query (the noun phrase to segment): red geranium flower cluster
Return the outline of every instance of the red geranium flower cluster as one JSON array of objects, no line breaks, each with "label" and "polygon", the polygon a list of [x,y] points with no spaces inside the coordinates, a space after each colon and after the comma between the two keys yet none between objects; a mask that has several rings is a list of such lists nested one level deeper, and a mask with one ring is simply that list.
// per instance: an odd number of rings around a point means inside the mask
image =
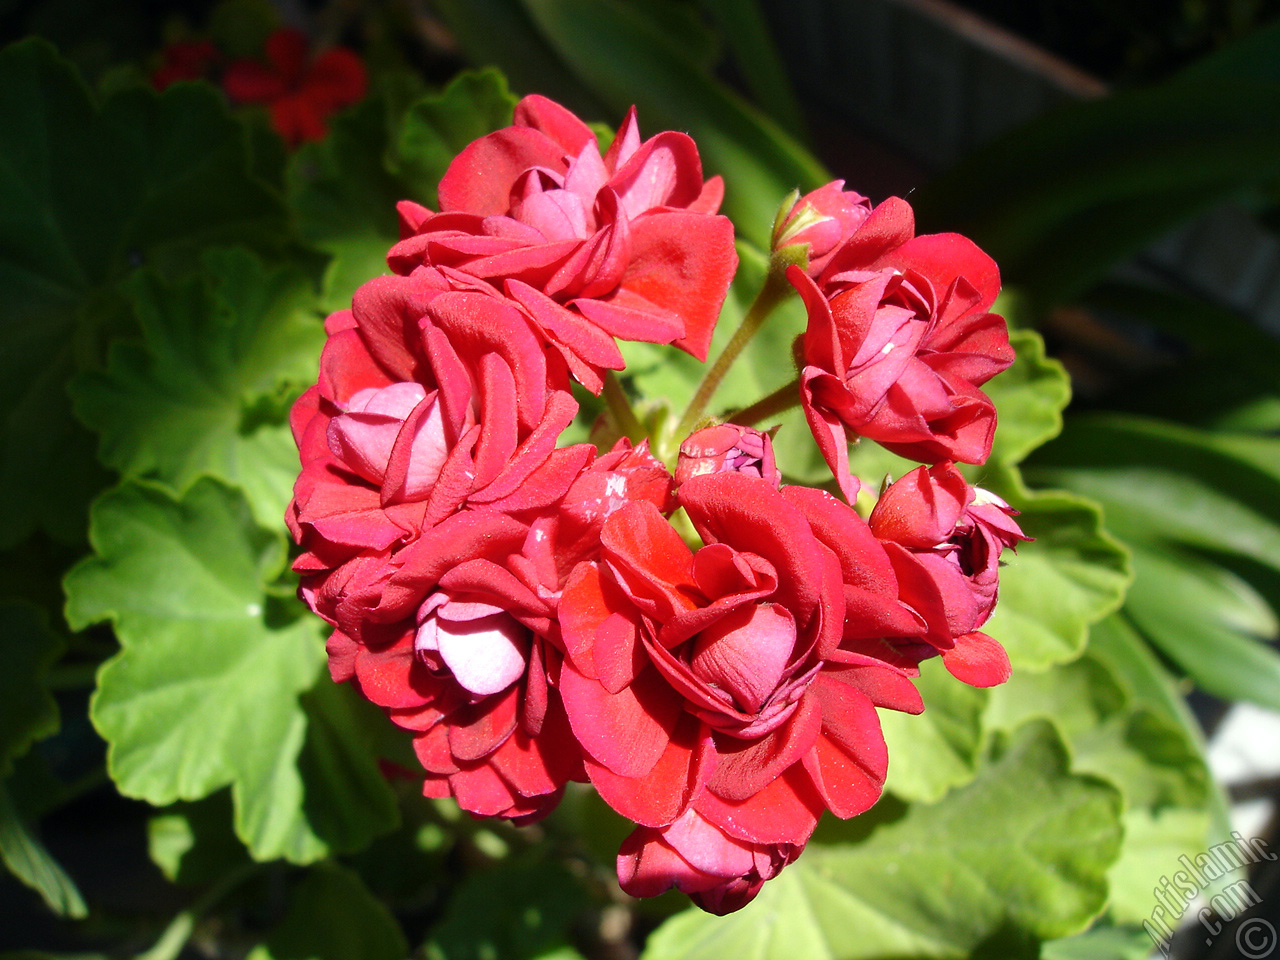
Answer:
[{"label": "red geranium flower cluster", "polygon": [[[737,260],[718,179],[704,180],[695,144],[678,132],[641,140],[633,110],[605,152],[579,118],[542,97],[519,103],[513,125],[472,143],[441,180],[439,213],[402,203],[403,238],[388,255],[393,274],[365,283],[348,309],[330,317],[318,383],[299,400],[291,417],[303,465],[289,512],[304,600],[334,627],[328,648],[333,679],[350,682],[412,736],[430,797],[452,796],[471,814],[529,821],[552,810],[569,781],[588,782],[636,827],[617,857],[620,884],[636,896],[677,887],[717,914],[738,909],[802,850],[823,811],[851,817],[877,801],[889,763],[876,709],[922,710],[912,679],[922,658],[937,654],[962,681],[988,686],[1009,676],[1003,648],[978,630],[994,608],[1000,552],[1023,538],[1005,503],[969,485],[949,459],[911,473],[886,489],[868,520],[828,492],[784,484],[768,433],[720,423],[683,438],[674,470],[625,438],[608,450],[556,443],[577,412],[571,380],[596,393],[623,362],[616,338],[672,344],[703,360]],[[971,258],[942,266],[944,249],[924,238],[870,250],[864,231],[886,215],[835,184],[815,195],[786,243],[807,243],[816,255],[797,281],[818,313],[852,289],[873,327],[882,313],[910,335],[880,334],[936,378],[899,363],[860,423],[903,420],[900,409],[923,410],[896,449],[950,449],[952,420],[937,413],[937,393],[972,400],[974,378],[1008,359],[1007,339],[984,367],[971,347],[994,341],[992,320],[970,321],[995,278],[963,279]],[[833,333],[829,351],[846,383],[854,348]],[[805,367],[804,396],[828,396]],[[833,324],[821,316],[809,325],[815,344]]]},{"label": "red geranium flower cluster", "polygon": [[179,80],[206,79],[219,72],[221,86],[230,100],[236,105],[261,105],[267,108],[274,129],[290,147],[325,137],[330,116],[364,98],[368,82],[363,62],[354,52],[338,46],[312,56],[306,36],[299,30],[281,27],[266,38],[262,59],[228,59],[208,40],[177,42],[164,49],[161,66],[152,74],[153,85],[160,90]]}]

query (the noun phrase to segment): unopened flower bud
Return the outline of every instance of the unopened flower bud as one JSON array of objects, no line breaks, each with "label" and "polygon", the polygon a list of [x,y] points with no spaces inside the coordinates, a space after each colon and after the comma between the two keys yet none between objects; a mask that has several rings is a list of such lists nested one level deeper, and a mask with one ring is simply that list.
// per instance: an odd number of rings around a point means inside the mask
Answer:
[{"label": "unopened flower bud", "polygon": [[836,180],[795,200],[785,217],[780,217],[774,231],[773,251],[804,244],[808,247],[807,273],[816,276],[835,252],[863,222],[871,212],[872,206],[867,198],[855,192],[843,189],[844,180]]},{"label": "unopened flower bud", "polygon": [[777,467],[769,435],[753,428],[732,424],[721,424],[696,431],[682,443],[675,473],[677,485],[697,476],[725,472],[735,472],[755,477],[763,477],[775,486],[781,484],[781,473]]}]

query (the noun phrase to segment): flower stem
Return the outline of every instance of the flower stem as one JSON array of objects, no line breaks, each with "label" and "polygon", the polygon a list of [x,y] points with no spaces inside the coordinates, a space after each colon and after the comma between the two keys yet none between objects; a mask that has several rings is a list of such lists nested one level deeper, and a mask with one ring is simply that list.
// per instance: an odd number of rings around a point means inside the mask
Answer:
[{"label": "flower stem", "polygon": [[647,436],[647,430],[640,422],[613,371],[606,371],[604,378],[603,396],[610,414],[617,428],[634,443],[638,443]]},{"label": "flower stem", "polygon": [[796,378],[753,404],[737,412],[730,418],[729,422],[745,426],[753,426],[760,421],[790,409],[800,403],[799,378]]},{"label": "flower stem", "polygon": [[706,408],[730,367],[773,311],[792,290],[785,276],[785,262],[771,263],[764,283],[733,336],[703,378],[675,430],[676,439],[687,436],[703,415]]}]

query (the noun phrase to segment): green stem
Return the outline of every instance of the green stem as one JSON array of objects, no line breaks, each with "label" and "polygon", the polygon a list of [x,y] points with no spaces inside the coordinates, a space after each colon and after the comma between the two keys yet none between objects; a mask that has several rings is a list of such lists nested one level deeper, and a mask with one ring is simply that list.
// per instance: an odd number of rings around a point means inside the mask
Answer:
[{"label": "green stem", "polygon": [[606,371],[604,379],[603,397],[616,426],[635,444],[647,437],[647,431],[640,422],[613,371]]},{"label": "green stem", "polygon": [[745,426],[753,426],[762,420],[790,409],[800,403],[799,379],[796,378],[755,403],[734,414],[728,422]]},{"label": "green stem", "polygon": [[143,953],[136,955],[135,960],[175,960],[181,953],[192,934],[199,919],[237,886],[261,868],[259,863],[249,863],[241,866],[223,875],[187,908],[176,915],[153,946]]},{"label": "green stem", "polygon": [[785,276],[786,261],[772,263],[763,285],[731,339],[704,377],[675,430],[676,439],[686,437],[702,417],[710,401],[730,367],[773,311],[791,293],[791,287]]}]

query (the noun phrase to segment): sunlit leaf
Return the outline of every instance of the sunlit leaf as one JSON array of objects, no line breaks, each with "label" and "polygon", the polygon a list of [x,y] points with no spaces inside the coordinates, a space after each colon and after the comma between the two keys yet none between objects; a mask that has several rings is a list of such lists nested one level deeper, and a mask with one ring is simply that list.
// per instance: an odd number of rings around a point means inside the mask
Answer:
[{"label": "sunlit leaf", "polygon": [[[395,824],[393,801],[368,784],[373,757],[363,754],[356,766],[361,786],[349,785],[347,756],[346,733],[332,733],[327,692],[315,706],[298,698],[322,680],[324,655],[318,621],[267,596],[266,587],[279,574],[284,557],[280,538],[256,529],[242,498],[208,478],[197,482],[180,502],[156,487],[130,483],[104,494],[95,505],[90,539],[97,551],[67,574],[68,618],[75,628],[111,619],[124,648],[101,669],[91,717],[109,745],[108,768],[120,791],[158,806],[200,798],[231,785],[237,833],[258,860],[284,857],[304,863],[335,849],[354,849]],[[339,789],[371,792],[375,802],[335,812],[331,796]],[[308,760],[311,749],[318,750],[326,762]]]}]

